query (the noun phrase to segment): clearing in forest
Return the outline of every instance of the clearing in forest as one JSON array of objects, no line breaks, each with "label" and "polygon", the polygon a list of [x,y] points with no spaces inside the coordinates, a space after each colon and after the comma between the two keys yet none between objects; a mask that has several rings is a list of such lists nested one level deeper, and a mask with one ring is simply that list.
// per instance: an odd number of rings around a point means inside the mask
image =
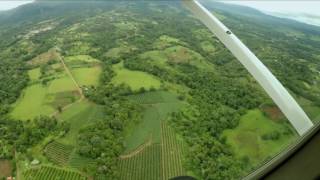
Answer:
[{"label": "clearing in forest", "polygon": [[50,49],[49,51],[41,54],[37,56],[31,60],[27,62],[30,65],[36,66],[44,64],[46,64],[51,61],[56,61],[59,56],[59,55],[56,51],[55,49]]},{"label": "clearing in forest", "polygon": [[71,71],[73,75],[74,76],[76,81],[78,82],[80,86],[97,86],[99,82],[99,76],[101,72],[101,68],[98,66],[94,66],[96,67],[89,67],[77,68],[73,68]]},{"label": "clearing in forest", "polygon": [[161,82],[155,77],[145,72],[139,71],[132,71],[123,67],[123,62],[121,62],[113,66],[113,70],[115,71],[116,75],[112,80],[112,83],[116,85],[125,84],[129,86],[132,90],[136,91],[140,89],[140,88],[144,88],[148,90],[153,87],[157,89],[160,88]]},{"label": "clearing in forest", "polygon": [[[49,64],[50,59],[54,57],[53,61],[57,61],[60,58],[58,53],[55,50],[51,49],[48,53],[52,55],[42,55],[36,58],[36,63],[32,63],[36,67],[28,72],[31,81],[27,87],[24,90],[17,101],[13,105],[13,109],[10,114],[11,118],[19,119],[23,120],[32,119],[40,115],[47,115],[49,116],[58,111],[58,109],[73,103],[78,99],[80,94],[76,92],[78,89],[76,85],[72,80],[72,79],[63,68],[62,64],[60,63]],[[40,64],[36,64],[40,62]],[[45,58],[47,59],[40,59]]]},{"label": "clearing in forest", "polygon": [[11,176],[12,168],[11,162],[8,160],[0,160],[0,179],[5,178],[9,176]]},{"label": "clearing in forest", "polygon": [[14,105],[13,111],[10,114],[11,117],[16,119],[25,120],[32,119],[40,115],[49,115],[56,111],[55,110],[52,106],[48,105],[45,104],[45,98],[48,90],[40,84],[36,84],[34,85],[28,86],[23,92],[21,96],[18,100]]},{"label": "clearing in forest", "polygon": [[259,109],[254,109],[256,110],[251,110],[241,117],[239,124],[235,129],[225,130],[224,135],[227,139],[227,143],[233,147],[235,152],[237,156],[242,157],[249,157],[250,162],[254,167],[258,163],[275,154],[279,152],[293,141],[295,140],[297,136],[295,132],[290,125],[285,122],[276,122],[270,119],[263,114]]}]

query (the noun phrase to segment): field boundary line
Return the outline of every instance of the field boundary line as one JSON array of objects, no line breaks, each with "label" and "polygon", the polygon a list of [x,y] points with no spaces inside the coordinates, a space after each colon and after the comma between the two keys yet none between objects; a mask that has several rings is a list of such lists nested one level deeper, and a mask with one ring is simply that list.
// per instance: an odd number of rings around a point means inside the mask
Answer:
[{"label": "field boundary line", "polygon": [[132,157],[138,154],[144,150],[146,148],[152,145],[152,135],[145,143],[141,145],[133,151],[129,153],[124,155],[120,155],[120,159],[127,159]]},{"label": "field boundary line", "polygon": [[73,82],[76,86],[79,92],[81,97],[79,98],[82,99],[84,98],[84,96],[81,88],[73,76],[71,72],[65,63],[64,58],[64,57],[59,54],[59,57],[60,61],[62,64],[65,70],[69,76],[71,78]]}]

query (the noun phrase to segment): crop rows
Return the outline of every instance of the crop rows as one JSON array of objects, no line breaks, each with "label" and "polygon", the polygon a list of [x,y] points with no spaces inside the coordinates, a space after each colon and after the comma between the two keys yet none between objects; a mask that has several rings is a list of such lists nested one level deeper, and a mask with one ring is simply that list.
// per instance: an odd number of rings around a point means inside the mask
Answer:
[{"label": "crop rows", "polygon": [[68,145],[65,145],[56,141],[53,141],[53,142],[47,145],[45,149],[45,154],[48,158],[49,159],[55,163],[61,165],[66,165],[69,161],[70,156],[73,150],[73,147]]},{"label": "crop rows", "polygon": [[161,94],[163,92],[157,91],[155,92],[147,92],[142,94],[134,95],[130,96],[130,99],[140,104],[151,104],[164,102],[164,100]]},{"label": "crop rows", "polygon": [[26,170],[23,174],[25,180],[56,180],[60,179],[67,180],[85,180],[88,178],[75,171],[70,171],[53,167],[49,166],[42,166],[38,168],[34,168]]},{"label": "crop rows", "polygon": [[161,175],[160,172],[161,172],[160,167],[160,155],[161,157],[160,150],[160,144],[154,144],[152,145],[147,147],[141,152],[133,157],[126,159],[121,159],[120,162],[120,179],[123,180],[140,180],[144,179],[149,180],[159,180]]},{"label": "crop rows", "polygon": [[185,172],[183,168],[182,161],[183,150],[183,146],[182,142],[177,140],[176,135],[172,129],[167,125],[165,121],[164,120],[161,124],[161,128],[162,144],[161,148],[162,160],[162,168],[161,166],[162,172],[162,179],[169,179],[173,177],[184,175],[185,175]]},{"label": "crop rows", "polygon": [[172,129],[163,121],[161,124],[161,144],[153,144],[150,146],[148,146],[142,151],[138,154],[130,158],[120,159],[120,180],[138,180],[145,179],[160,180],[165,180],[169,179],[173,177],[185,175],[185,171],[182,164],[182,157],[184,153],[183,148],[183,142],[177,140],[176,135]]},{"label": "crop rows", "polygon": [[80,155],[74,152],[74,153],[71,154],[69,161],[69,163],[68,163],[70,167],[80,169],[87,166],[91,164],[94,164],[95,162],[94,160],[80,156]]}]

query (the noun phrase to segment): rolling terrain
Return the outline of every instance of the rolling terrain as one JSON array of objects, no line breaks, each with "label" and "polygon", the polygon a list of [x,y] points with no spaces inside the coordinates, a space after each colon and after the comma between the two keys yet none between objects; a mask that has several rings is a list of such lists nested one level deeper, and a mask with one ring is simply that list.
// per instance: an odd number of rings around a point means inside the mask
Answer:
[{"label": "rolling terrain", "polygon": [[[0,169],[0,178],[11,175],[25,180],[38,179],[104,179],[138,180],[149,179],[161,180],[187,175],[202,179],[239,179],[272,157],[298,138],[297,134],[280,111],[262,89],[241,65],[211,33],[177,1],[105,2],[59,2],[38,1],[8,12],[0,20]],[[315,27],[288,20],[280,20],[251,9],[206,1],[205,5],[247,44],[289,90],[313,121],[318,122],[320,110],[319,84],[320,58],[320,29]]]}]

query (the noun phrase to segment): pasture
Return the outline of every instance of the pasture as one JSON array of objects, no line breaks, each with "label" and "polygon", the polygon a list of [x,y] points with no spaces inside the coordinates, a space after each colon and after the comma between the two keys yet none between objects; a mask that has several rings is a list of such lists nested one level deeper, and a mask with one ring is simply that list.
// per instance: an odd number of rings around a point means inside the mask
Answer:
[{"label": "pasture", "polygon": [[100,72],[101,74],[101,68],[98,66],[94,66],[96,67],[89,67],[77,68],[73,68],[71,71],[75,79],[80,86],[97,86],[99,82]]},{"label": "pasture", "polygon": [[21,96],[18,100],[14,105],[14,107],[11,113],[10,114],[11,117],[15,119],[25,120],[32,119],[40,115],[49,115],[56,111],[55,110],[52,106],[50,106],[45,104],[47,91],[48,91],[47,88],[39,84],[35,84],[35,85],[28,86],[23,92]]},{"label": "pasture", "polygon": [[179,44],[184,45],[186,45],[186,43],[181,41],[181,40],[175,38],[170,36],[164,35],[161,36],[154,42],[153,47],[156,49],[164,50],[162,49],[175,45]]},{"label": "pasture", "polygon": [[81,62],[92,63],[96,63],[100,62],[99,60],[92,57],[88,55],[77,55],[73,56],[69,56],[65,58],[66,63],[75,62]]},{"label": "pasture", "polygon": [[73,82],[69,77],[65,76],[64,77],[55,79],[49,82],[47,86],[37,83],[33,85],[29,85],[23,92],[17,102],[13,105],[13,109],[10,114],[13,118],[18,119],[24,120],[31,119],[40,115],[50,115],[54,113],[57,109],[58,106],[62,107],[75,101],[80,95],[76,92],[77,88]]},{"label": "pasture", "polygon": [[76,85],[74,83],[71,79],[70,77],[66,76],[61,78],[55,79],[49,83],[50,84],[48,88],[48,93],[52,94],[53,93],[58,93],[68,91],[76,91],[77,89]]},{"label": "pasture", "polygon": [[148,51],[140,55],[140,58],[153,61],[155,63],[159,64],[163,64],[167,62],[168,61],[167,57],[162,51],[154,50],[152,51]]},{"label": "pasture", "polygon": [[266,159],[279,152],[297,138],[296,134],[290,125],[285,122],[276,122],[266,117],[260,110],[256,109],[255,110],[251,110],[241,117],[240,121],[239,126],[234,129],[225,130],[223,134],[226,137],[228,145],[229,143],[238,157],[249,157],[250,162],[253,166],[258,165],[257,163],[261,162]]},{"label": "pasture", "polygon": [[204,42],[200,42],[202,43],[200,44],[202,49],[206,52],[209,53],[214,53],[216,49],[215,47],[211,42],[207,41],[202,41]]},{"label": "pasture", "polygon": [[152,87],[156,88],[156,89],[160,88],[161,82],[155,77],[154,76],[144,72],[140,71],[132,71],[127,69],[123,67],[123,63],[122,62],[115,65],[113,65],[113,70],[115,71],[116,75],[112,80],[112,83],[116,85],[125,84],[127,84],[132,90],[136,91],[143,87],[144,88],[148,90],[149,89]]},{"label": "pasture", "polygon": [[33,69],[28,71],[28,75],[29,75],[31,81],[35,81],[39,80],[41,73],[40,72],[40,68],[35,68]]}]

